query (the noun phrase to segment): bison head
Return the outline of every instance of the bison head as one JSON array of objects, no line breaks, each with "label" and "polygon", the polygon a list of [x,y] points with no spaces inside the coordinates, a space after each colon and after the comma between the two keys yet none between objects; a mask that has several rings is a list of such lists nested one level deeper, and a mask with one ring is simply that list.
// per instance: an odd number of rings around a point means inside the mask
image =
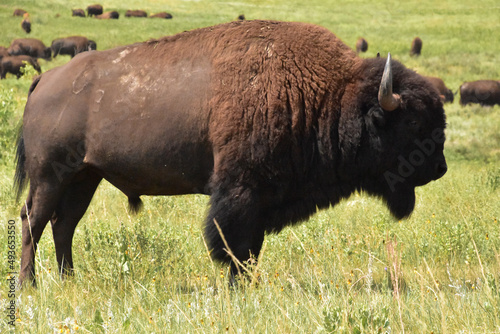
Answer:
[{"label": "bison head", "polygon": [[440,96],[424,78],[397,62],[391,60],[389,55],[385,64],[383,59],[377,58],[364,61],[362,72],[364,75],[357,100],[364,132],[360,134],[358,151],[354,159],[354,168],[363,166],[360,188],[384,199],[393,215],[399,219],[409,216],[413,210],[415,203],[415,187],[424,185],[443,176],[448,170],[443,152],[444,142],[445,116]]},{"label": "bison head", "polygon": [[50,47],[48,47],[43,50],[43,56],[40,57],[47,60],[51,60],[52,55],[52,51]]}]

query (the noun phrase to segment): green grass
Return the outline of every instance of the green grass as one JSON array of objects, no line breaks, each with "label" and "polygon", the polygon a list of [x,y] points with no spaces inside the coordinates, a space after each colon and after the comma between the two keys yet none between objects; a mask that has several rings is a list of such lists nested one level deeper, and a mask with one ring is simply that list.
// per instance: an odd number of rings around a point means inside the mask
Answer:
[{"label": "green grass", "polygon": [[[415,212],[407,221],[394,221],[380,201],[359,193],[333,208],[319,212],[304,224],[267,237],[260,263],[252,269],[257,282],[241,282],[233,289],[227,283],[227,268],[211,261],[203,241],[201,225],[207,210],[208,197],[190,196],[144,198],[144,210],[132,217],[126,210],[126,197],[107,183],[101,184],[74,237],[75,277],[65,281],[59,279],[50,227],[43,234],[37,257],[38,289],[17,290],[16,330],[23,333],[130,333],[155,332],[178,333],[347,333],[400,332],[415,333],[500,332],[500,108],[462,107],[456,102],[445,106],[448,124],[445,149],[449,170],[445,177],[418,189]],[[11,16],[15,7],[30,11],[33,25],[31,37],[40,38],[48,45],[57,38],[81,33],[95,40],[100,50],[232,20],[242,13],[249,19],[263,18],[317,23],[331,30],[352,47],[360,35],[368,39],[369,49],[363,58],[391,52],[393,57],[422,74],[440,76],[454,92],[462,82],[485,78],[500,79],[499,1],[422,1],[411,3],[399,1],[200,1],[110,0],[103,3],[105,10],[118,10],[122,17],[117,22],[70,17],[70,8],[85,8],[89,3],[81,1],[21,1],[3,0],[0,6],[0,45],[8,46],[12,39],[26,36],[20,27],[20,18]],[[5,310],[8,302],[7,221],[14,218],[17,229],[17,253],[19,258],[21,241],[19,212],[21,205],[13,198],[14,145],[33,71],[18,80],[12,76],[0,81],[0,231],[0,333],[9,329]],[[143,9],[149,12],[167,11],[173,14],[173,20],[127,19],[122,16],[127,9]],[[420,36],[424,42],[421,58],[409,58],[409,46],[414,36]],[[68,56],[59,56],[56,60],[40,63],[44,71],[69,61]]]}]

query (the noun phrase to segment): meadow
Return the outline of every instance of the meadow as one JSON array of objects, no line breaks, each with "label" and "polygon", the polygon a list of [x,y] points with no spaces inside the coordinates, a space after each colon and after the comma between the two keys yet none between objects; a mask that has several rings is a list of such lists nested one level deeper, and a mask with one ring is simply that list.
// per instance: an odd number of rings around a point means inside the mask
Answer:
[{"label": "meadow", "polygon": [[[251,266],[251,279],[228,285],[228,268],[212,261],[203,239],[202,226],[208,203],[207,196],[143,197],[144,208],[137,216],[128,213],[126,197],[105,181],[101,183],[86,214],[78,226],[73,242],[75,276],[64,281],[59,278],[51,231],[48,225],[40,242],[36,260],[38,287],[15,290],[15,298],[9,296],[8,275],[12,264],[18,271],[21,242],[20,202],[15,201],[13,187],[15,140],[34,71],[30,69],[19,81],[11,74],[0,84],[0,332],[41,333],[499,333],[500,323],[500,107],[460,106],[457,94],[453,103],[445,105],[447,123],[445,151],[449,170],[444,177],[417,189],[417,201],[414,213],[407,220],[395,221],[381,202],[363,193],[356,194],[333,208],[319,212],[306,222],[275,235],[268,235],[258,264]],[[53,39],[73,35],[84,35],[96,41],[98,51],[233,20],[241,13],[248,19],[267,19],[310,22],[326,27],[353,48],[358,37],[363,36],[369,43],[368,51],[360,57],[391,53],[393,57],[421,74],[439,76],[455,92],[463,81],[500,78],[500,2],[494,1],[455,0],[406,2],[401,1],[291,0],[202,1],[190,0],[108,0],[101,2],[106,10],[117,10],[122,17],[110,21],[71,17],[71,8],[84,8],[91,3],[78,0],[3,0],[0,4],[0,45],[8,46],[13,39],[26,36],[20,27],[21,18],[11,16],[15,8],[22,8],[31,13],[32,31],[29,37],[39,38],[48,46]],[[143,9],[150,13],[166,11],[173,15],[173,20],[124,18],[125,9]],[[16,262],[8,263],[8,227],[11,220],[15,222]],[[423,39],[422,56],[409,57],[410,43],[416,35]],[[50,62],[39,60],[43,71],[67,63],[69,56],[59,56]],[[9,324],[9,304],[15,302],[15,327]]]}]

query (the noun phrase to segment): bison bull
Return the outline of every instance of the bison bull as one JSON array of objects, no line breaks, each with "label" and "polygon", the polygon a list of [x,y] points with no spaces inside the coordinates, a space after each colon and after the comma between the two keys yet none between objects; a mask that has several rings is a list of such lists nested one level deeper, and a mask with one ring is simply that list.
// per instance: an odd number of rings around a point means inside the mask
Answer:
[{"label": "bison bull", "polygon": [[34,280],[34,258],[37,244],[47,223],[51,221],[60,273],[70,273],[73,267],[72,239],[76,226],[86,210],[100,181],[106,179],[126,195],[133,210],[140,208],[140,195],[172,195],[200,193],[210,195],[210,208],[205,224],[205,237],[215,259],[231,263],[233,274],[238,269],[226,252],[219,228],[234,256],[240,261],[259,255],[265,233],[278,232],[286,226],[305,220],[321,208],[328,208],[359,189],[383,199],[396,218],[407,217],[414,210],[415,188],[442,177],[447,169],[443,153],[445,116],[439,94],[424,78],[395,61],[378,58],[363,60],[331,32],[315,25],[267,21],[239,21],[95,53],[81,53],[63,66],[44,72],[31,86],[17,148],[16,184],[18,196],[29,179],[31,185],[22,211],[23,239],[20,280]]}]

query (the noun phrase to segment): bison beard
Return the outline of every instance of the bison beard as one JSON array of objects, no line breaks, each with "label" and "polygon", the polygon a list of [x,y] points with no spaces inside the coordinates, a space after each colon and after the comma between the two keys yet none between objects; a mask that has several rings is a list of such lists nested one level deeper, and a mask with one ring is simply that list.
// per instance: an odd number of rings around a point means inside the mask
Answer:
[{"label": "bison beard", "polygon": [[215,259],[230,262],[219,227],[233,255],[240,261],[259,254],[266,233],[280,232],[285,226],[304,221],[318,210],[333,205],[357,191],[365,191],[384,200],[395,218],[410,216],[415,202],[414,188],[441,177],[446,171],[442,140],[434,135],[435,130],[444,130],[445,118],[439,94],[424,78],[389,58],[362,59],[326,29],[309,24],[262,21],[239,21],[100,52],[79,54],[64,66],[50,70],[35,79],[30,89],[17,149],[16,183],[19,195],[27,179],[31,180],[26,206],[22,208],[23,240],[20,280],[34,280],[34,254],[45,225],[51,220],[60,273],[72,273],[72,235],[103,177],[127,195],[131,209],[140,208],[140,195],[171,195],[201,193],[210,195],[210,207],[205,226],[205,237]]}]

